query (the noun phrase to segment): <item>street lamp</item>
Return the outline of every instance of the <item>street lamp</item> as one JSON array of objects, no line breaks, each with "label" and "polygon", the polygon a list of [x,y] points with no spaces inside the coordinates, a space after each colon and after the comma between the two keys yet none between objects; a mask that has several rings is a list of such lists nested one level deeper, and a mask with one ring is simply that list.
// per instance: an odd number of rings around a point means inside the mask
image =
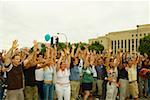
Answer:
[{"label": "street lamp", "polygon": [[62,35],[61,34],[65,36],[66,42],[67,43],[68,42],[67,35],[64,33],[57,33],[58,35]]}]

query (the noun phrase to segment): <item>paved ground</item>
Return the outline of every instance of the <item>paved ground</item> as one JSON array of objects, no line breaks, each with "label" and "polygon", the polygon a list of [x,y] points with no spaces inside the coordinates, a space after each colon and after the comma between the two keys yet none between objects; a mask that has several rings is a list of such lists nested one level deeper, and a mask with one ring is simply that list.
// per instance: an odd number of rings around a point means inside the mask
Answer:
[{"label": "paved ground", "polygon": [[150,98],[139,98],[139,100],[150,100]]},{"label": "paved ground", "polygon": [[[150,100],[150,98],[140,98],[137,100]],[[100,100],[98,98],[94,98],[96,99],[92,99],[95,100]],[[77,100],[84,100],[80,98],[80,99]],[[135,100],[133,99],[128,99],[131,100]]]},{"label": "paved ground", "polygon": [[[145,97],[137,99],[140,100],[150,100],[150,96],[149,98],[143,98]],[[83,98],[81,97],[76,100],[83,100]],[[97,98],[93,99],[91,100],[100,100]],[[133,99],[127,99],[130,100],[135,100]],[[90,100],[89,98],[88,100]]]}]

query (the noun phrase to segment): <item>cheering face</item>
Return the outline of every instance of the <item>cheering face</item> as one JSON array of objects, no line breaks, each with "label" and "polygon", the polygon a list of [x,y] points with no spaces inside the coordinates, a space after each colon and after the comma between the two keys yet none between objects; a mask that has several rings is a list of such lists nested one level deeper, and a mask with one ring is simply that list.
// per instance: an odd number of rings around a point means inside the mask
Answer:
[{"label": "cheering face", "polygon": [[62,63],[60,66],[61,70],[66,70],[64,69],[68,66],[67,65],[66,63]]},{"label": "cheering face", "polygon": [[18,66],[20,63],[21,59],[19,55],[16,55],[12,60],[13,65]]},{"label": "cheering face", "polygon": [[101,58],[98,59],[98,64],[103,64],[103,59]]},{"label": "cheering face", "polygon": [[38,60],[41,60],[39,61],[43,60],[43,55],[39,55]]},{"label": "cheering face", "polygon": [[131,67],[133,62],[134,61],[130,60],[128,62],[129,67]]},{"label": "cheering face", "polygon": [[110,62],[110,66],[114,66],[114,59],[111,59]]},{"label": "cheering face", "polygon": [[74,61],[74,65],[77,65],[79,63],[79,59],[77,58],[75,58]]}]

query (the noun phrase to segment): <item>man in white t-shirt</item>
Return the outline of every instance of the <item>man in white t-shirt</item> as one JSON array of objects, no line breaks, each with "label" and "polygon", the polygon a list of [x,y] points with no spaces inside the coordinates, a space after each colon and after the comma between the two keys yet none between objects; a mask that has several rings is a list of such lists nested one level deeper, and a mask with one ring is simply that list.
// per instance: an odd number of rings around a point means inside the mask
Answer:
[{"label": "man in white t-shirt", "polygon": [[130,95],[135,99],[133,100],[138,100],[138,96],[139,92],[138,90],[137,75],[137,64],[139,60],[139,57],[134,58],[130,59],[129,59],[128,63],[128,67],[126,67],[127,73],[128,71],[129,85],[129,91]]},{"label": "man in white t-shirt", "polygon": [[[38,91],[39,96],[39,100],[43,100],[44,99],[43,88],[44,72],[43,69],[40,65],[41,64],[37,64],[37,67],[35,71],[35,79],[37,83]],[[38,60],[42,62],[43,58],[43,55],[39,54],[38,56]]]}]

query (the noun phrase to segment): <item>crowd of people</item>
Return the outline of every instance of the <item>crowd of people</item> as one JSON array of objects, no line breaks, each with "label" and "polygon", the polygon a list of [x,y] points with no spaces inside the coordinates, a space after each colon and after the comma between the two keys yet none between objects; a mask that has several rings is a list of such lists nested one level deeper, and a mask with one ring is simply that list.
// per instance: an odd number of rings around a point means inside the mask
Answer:
[{"label": "crowd of people", "polygon": [[138,100],[139,97],[148,97],[150,94],[150,87],[148,83],[150,80],[150,61],[147,55],[141,55],[138,53],[131,54],[128,52],[123,53],[120,48],[114,56],[111,49],[107,50],[101,53],[100,52],[92,51],[88,49],[88,44],[83,51],[80,47],[80,43],[77,48],[73,43],[70,49],[68,45],[62,50],[58,50],[56,45],[51,45],[45,42],[46,50],[44,54],[40,52],[37,41],[32,42],[34,46],[32,52],[27,48],[18,49],[18,41],[16,40],[12,42],[12,47],[6,52],[2,52],[0,55],[0,100],[4,100],[5,91],[6,93],[5,100],[64,100],[75,100],[79,99],[88,100],[95,100],[95,98],[102,100],[115,100],[117,99],[122,100],[126,100],[132,97],[133,99]]}]

